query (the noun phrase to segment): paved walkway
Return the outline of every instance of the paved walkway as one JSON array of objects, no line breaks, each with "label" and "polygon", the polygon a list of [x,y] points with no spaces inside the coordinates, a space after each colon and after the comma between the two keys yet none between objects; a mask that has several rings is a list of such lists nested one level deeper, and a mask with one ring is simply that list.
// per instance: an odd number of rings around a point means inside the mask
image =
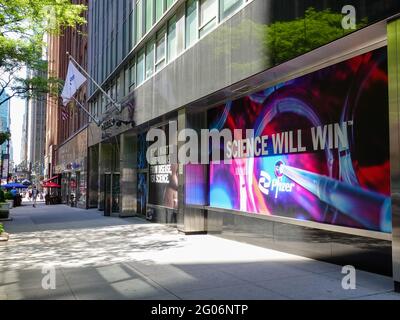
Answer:
[{"label": "paved walkway", "polygon": [[[357,271],[357,289],[348,291],[341,289],[342,275],[340,266],[333,265],[258,247],[208,236],[184,236],[171,227],[154,224],[135,218],[123,219],[103,217],[96,209],[87,211],[63,206],[50,206],[39,205],[36,209],[27,206],[11,210],[13,221],[4,223],[11,236],[8,243],[0,243],[0,299],[158,299],[162,300],[187,299],[349,299],[400,299],[400,295],[393,292],[392,279],[364,272]],[[54,266],[56,271],[56,290],[46,290],[42,288],[43,266]]]}]

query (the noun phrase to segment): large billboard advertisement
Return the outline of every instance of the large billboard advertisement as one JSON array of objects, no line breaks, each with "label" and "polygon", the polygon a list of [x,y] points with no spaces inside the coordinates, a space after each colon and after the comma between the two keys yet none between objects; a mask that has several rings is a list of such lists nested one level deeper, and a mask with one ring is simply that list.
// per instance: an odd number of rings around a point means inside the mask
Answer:
[{"label": "large billboard advertisement", "polygon": [[149,176],[149,192],[148,203],[151,204],[177,210],[178,206],[178,166],[174,160],[173,162],[173,155],[177,142],[177,138],[174,136],[169,134],[169,124],[160,128],[166,135],[164,143],[158,148],[150,147]]},{"label": "large billboard advertisement", "polygon": [[[211,162],[209,197],[211,207],[237,210],[253,214],[278,216],[375,231],[391,233],[390,167],[389,150],[387,49],[381,48],[376,50],[231,102],[208,113],[210,129],[236,131],[234,141],[224,146],[224,153],[234,158],[230,161]],[[245,134],[248,129],[253,129],[253,137]]]}]

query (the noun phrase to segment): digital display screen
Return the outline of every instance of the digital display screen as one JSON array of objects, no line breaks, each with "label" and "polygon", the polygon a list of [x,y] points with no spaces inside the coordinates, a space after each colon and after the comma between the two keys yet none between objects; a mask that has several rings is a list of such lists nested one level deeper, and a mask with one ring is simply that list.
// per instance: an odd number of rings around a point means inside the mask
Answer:
[{"label": "digital display screen", "polygon": [[[228,103],[209,112],[208,117],[210,129],[242,130],[242,135],[235,134],[234,141],[227,145],[221,144],[221,153],[233,156],[232,162],[216,161],[210,163],[209,198],[211,207],[229,209],[263,215],[278,216],[375,231],[391,233],[391,219],[389,131],[387,48],[381,48],[309,74]],[[253,139],[246,135],[247,129],[253,129]]]},{"label": "digital display screen", "polygon": [[185,166],[185,205],[193,205],[204,206],[208,204],[208,196],[207,192],[208,188],[208,181],[206,171],[207,173],[205,165],[195,164],[189,164]]}]

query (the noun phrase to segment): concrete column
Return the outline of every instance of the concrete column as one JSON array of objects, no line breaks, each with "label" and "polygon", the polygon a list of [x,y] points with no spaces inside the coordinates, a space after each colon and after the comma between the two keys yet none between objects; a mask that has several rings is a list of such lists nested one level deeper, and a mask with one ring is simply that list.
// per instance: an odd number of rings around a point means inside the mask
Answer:
[{"label": "concrete column", "polygon": [[99,145],[88,148],[88,171],[87,169],[88,177],[88,183],[87,192],[88,200],[87,198],[88,204],[88,208],[97,208],[98,206],[99,186],[98,181],[99,183]]},{"label": "concrete column", "polygon": [[98,207],[100,211],[104,211],[104,194],[105,196],[104,187],[104,174],[112,171],[112,155],[113,149],[112,144],[108,143],[100,143],[99,150],[99,167],[98,171],[99,175],[98,182],[98,191],[99,189],[98,197]]},{"label": "concrete column", "polygon": [[400,20],[396,20],[388,24],[388,42],[389,98],[389,116],[390,134],[391,180],[392,204],[392,212],[393,234],[392,243],[393,257],[393,275],[396,291],[400,293],[400,75]]},{"label": "concrete column", "polygon": [[131,135],[127,134],[121,134],[120,162],[121,182],[121,204],[120,217],[126,217],[135,216],[137,211],[137,162],[137,140],[136,136]]},{"label": "concrete column", "polygon": [[[178,200],[179,204],[178,225],[178,230],[187,234],[197,234],[206,232],[206,212],[204,209],[186,206],[185,199],[186,171],[183,165],[179,164],[179,183]],[[178,132],[186,128],[190,128],[197,131],[199,139],[201,138],[200,131],[206,125],[204,114],[197,114],[195,115],[187,114],[185,109],[179,110],[178,119]],[[178,142],[178,149],[185,144],[185,142]],[[199,149],[201,144],[199,140]],[[198,155],[200,158],[200,151]]]}]

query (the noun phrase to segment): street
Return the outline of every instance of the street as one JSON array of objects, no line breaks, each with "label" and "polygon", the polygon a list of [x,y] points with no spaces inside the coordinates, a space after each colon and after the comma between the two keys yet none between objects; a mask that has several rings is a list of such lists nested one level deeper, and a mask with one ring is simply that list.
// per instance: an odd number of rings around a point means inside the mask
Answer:
[{"label": "street", "polygon": [[[11,214],[13,220],[4,224],[11,239],[6,243],[0,243],[0,300],[7,299],[150,299],[160,300],[197,299],[201,300],[218,299],[232,300],[241,299],[400,299],[400,295],[393,293],[393,280],[388,277],[357,271],[357,290],[343,290],[341,284],[343,276],[341,267],[297,256],[206,235],[194,236],[185,236],[172,227],[156,224],[151,224],[139,218],[122,219],[105,217],[97,210],[84,210],[63,206],[46,206],[40,203],[36,209],[26,203],[23,207],[12,209]],[[42,289],[43,267],[55,268],[55,290]]]}]

